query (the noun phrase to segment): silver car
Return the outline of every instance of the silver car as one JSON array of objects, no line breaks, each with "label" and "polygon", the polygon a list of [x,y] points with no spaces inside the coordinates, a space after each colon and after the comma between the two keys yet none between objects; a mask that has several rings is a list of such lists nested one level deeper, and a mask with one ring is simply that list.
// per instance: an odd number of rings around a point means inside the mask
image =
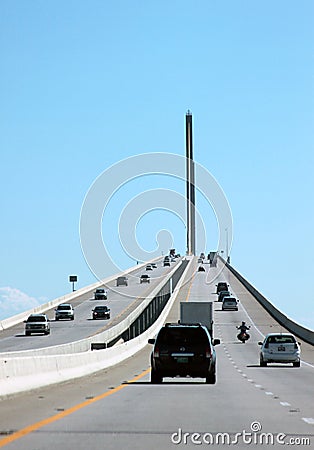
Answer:
[{"label": "silver car", "polygon": [[300,348],[295,336],[289,333],[269,333],[265,338],[263,342],[259,342],[258,344],[261,345],[260,358],[260,366],[263,367],[267,366],[268,363],[292,363],[294,367],[300,367]]},{"label": "silver car", "polygon": [[230,310],[238,311],[238,301],[236,298],[228,296],[225,296],[223,299],[222,309],[223,311]]}]

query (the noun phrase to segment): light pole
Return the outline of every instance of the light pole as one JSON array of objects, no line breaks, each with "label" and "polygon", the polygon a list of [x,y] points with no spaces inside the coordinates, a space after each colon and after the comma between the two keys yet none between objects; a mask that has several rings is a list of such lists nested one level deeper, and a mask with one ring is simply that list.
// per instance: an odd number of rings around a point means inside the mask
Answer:
[{"label": "light pole", "polygon": [[228,232],[228,228],[225,228],[226,234],[226,251],[227,263],[230,263],[229,248],[229,243]]}]

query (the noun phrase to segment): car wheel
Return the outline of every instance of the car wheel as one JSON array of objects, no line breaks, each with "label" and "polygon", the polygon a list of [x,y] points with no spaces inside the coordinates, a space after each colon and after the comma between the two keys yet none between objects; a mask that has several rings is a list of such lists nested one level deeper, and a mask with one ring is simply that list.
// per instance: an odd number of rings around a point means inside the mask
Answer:
[{"label": "car wheel", "polygon": [[71,317],[71,320],[74,320],[74,317]]},{"label": "car wheel", "polygon": [[293,362],[293,367],[300,367],[300,361],[296,362]]},{"label": "car wheel", "polygon": [[267,365],[267,364],[262,358],[261,356],[260,361],[260,367],[266,367]]},{"label": "car wheel", "polygon": [[30,332],[26,331],[25,334],[26,336],[30,336],[32,334]]},{"label": "car wheel", "polygon": [[151,372],[151,383],[158,384],[162,383],[163,378],[160,373],[152,369]]},{"label": "car wheel", "polygon": [[214,373],[210,373],[207,377],[206,375],[206,383],[209,384],[215,384],[216,382],[216,372],[212,372]]}]

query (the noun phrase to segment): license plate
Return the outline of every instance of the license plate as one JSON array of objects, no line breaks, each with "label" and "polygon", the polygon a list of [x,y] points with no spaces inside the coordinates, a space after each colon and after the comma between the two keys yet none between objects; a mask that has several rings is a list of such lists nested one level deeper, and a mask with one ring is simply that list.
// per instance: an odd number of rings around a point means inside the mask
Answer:
[{"label": "license plate", "polygon": [[178,357],[176,358],[175,358],[178,363],[188,363],[188,357]]},{"label": "license plate", "polygon": [[284,346],[279,346],[278,349],[278,351],[285,351],[286,350]]}]

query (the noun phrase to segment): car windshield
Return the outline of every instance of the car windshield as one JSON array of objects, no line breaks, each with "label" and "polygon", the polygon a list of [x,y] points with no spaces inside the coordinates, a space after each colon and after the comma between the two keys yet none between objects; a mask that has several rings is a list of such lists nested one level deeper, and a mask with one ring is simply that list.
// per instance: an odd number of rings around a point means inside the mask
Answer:
[{"label": "car windshield", "polygon": [[71,306],[69,305],[59,305],[57,309],[60,310],[70,310],[71,308]]},{"label": "car windshield", "polygon": [[193,344],[205,344],[209,341],[205,332],[202,328],[183,328],[176,327],[178,328],[163,328],[160,332],[158,336],[158,344],[180,344],[184,343]]},{"label": "car windshield", "polygon": [[296,342],[293,336],[285,336],[279,335],[277,336],[271,336],[269,337],[267,342],[270,344],[288,344],[292,343],[294,344]]},{"label": "car windshield", "polygon": [[99,293],[103,293],[106,291],[103,289],[97,289],[96,292]]},{"label": "car windshield", "polygon": [[95,307],[95,311],[107,311],[107,307],[105,306],[98,306],[100,307]]},{"label": "car windshield", "polygon": [[43,316],[30,316],[27,320],[27,322],[45,322],[46,320],[47,319]]}]

